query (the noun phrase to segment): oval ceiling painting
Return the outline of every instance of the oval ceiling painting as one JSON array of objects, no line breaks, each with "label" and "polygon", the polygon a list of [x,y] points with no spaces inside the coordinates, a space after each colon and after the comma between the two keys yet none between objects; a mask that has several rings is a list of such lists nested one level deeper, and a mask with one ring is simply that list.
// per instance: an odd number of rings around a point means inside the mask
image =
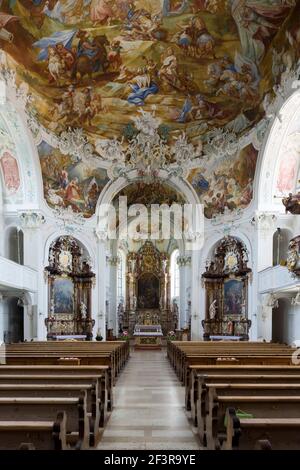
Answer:
[{"label": "oval ceiling painting", "polygon": [[[283,74],[294,67],[299,57],[300,47],[299,2],[294,0],[36,0],[10,0],[2,2],[0,17],[0,46],[7,54],[6,67],[16,70],[18,79],[27,83],[33,98],[28,107],[46,130],[57,136],[70,127],[81,129],[94,146],[100,139],[118,139],[124,143],[135,132],[134,123],[141,110],[154,114],[165,142],[172,146],[182,133],[196,147],[201,140],[204,150],[212,132],[221,129],[239,136],[247,132],[264,117],[267,101],[272,99]],[[251,154],[251,163],[246,163],[244,151],[240,160],[238,151],[229,165],[202,161],[188,178],[205,202],[207,208],[206,215],[210,217],[226,208],[245,206],[251,198],[255,167],[255,155]],[[228,198],[228,191],[235,193]]]}]

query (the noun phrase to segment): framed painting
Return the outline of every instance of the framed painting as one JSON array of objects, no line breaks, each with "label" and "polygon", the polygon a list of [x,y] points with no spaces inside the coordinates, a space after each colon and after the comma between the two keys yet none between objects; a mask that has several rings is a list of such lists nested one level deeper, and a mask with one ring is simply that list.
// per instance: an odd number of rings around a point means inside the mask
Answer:
[{"label": "framed painting", "polygon": [[240,315],[245,314],[245,295],[244,288],[245,290],[244,282],[241,280],[233,279],[229,279],[224,282],[224,315]]},{"label": "framed painting", "polygon": [[159,279],[153,274],[148,273],[141,276],[138,281],[138,308],[143,309],[155,309],[159,308]]},{"label": "framed painting", "polygon": [[57,314],[63,313],[72,314],[74,313],[74,285],[72,279],[60,277],[56,277],[53,283],[53,290],[52,297],[54,301],[54,313]]}]

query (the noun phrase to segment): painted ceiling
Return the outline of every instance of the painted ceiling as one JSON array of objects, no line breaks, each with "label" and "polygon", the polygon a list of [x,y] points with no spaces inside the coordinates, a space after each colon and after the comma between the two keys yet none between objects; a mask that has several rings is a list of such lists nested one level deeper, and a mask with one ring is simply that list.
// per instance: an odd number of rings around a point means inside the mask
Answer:
[{"label": "painted ceiling", "polygon": [[[295,0],[36,0],[8,0],[2,2],[0,17],[0,47],[8,54],[5,66],[16,70],[18,79],[27,83],[33,98],[28,107],[30,112],[50,134],[58,137],[69,128],[81,128],[88,141],[97,148],[99,140],[116,139],[125,147],[135,134],[135,120],[141,111],[152,113],[159,124],[158,131],[165,144],[172,147],[182,134],[194,147],[205,149],[211,135],[221,129],[240,137],[252,128],[264,117],[266,97],[270,100],[284,73],[291,69],[298,60],[300,53],[300,2]],[[99,155],[98,163],[80,160],[64,155],[46,137],[38,145],[43,178],[45,198],[50,206],[68,206],[87,217],[93,214],[99,194],[109,179],[105,157]],[[205,215],[209,218],[224,211],[247,207],[253,196],[253,185],[258,151],[249,143],[231,157],[230,161],[222,159],[212,162],[201,156],[184,177],[194,188],[205,206]]]}]

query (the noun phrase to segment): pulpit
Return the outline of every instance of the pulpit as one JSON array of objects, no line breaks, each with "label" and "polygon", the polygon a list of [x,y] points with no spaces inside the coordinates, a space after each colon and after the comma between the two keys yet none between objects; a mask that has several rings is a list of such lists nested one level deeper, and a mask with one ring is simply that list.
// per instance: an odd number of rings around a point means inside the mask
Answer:
[{"label": "pulpit", "polygon": [[135,341],[134,345],[135,349],[161,349],[161,339],[163,335],[160,325],[149,325],[141,324],[143,325],[136,324],[134,331],[134,337]]}]

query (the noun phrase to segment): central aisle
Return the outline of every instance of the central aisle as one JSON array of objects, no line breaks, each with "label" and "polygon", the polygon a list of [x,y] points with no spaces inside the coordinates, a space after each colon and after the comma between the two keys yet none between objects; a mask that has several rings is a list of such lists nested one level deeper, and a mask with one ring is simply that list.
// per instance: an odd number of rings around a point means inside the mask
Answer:
[{"label": "central aisle", "polygon": [[115,391],[114,409],[105,429],[102,439],[98,446],[98,450],[105,449],[118,450],[135,449],[196,450],[200,448],[199,442],[195,430],[191,425],[184,411],[184,391],[168,361],[165,350],[159,351],[132,351],[128,362],[118,379]]}]

